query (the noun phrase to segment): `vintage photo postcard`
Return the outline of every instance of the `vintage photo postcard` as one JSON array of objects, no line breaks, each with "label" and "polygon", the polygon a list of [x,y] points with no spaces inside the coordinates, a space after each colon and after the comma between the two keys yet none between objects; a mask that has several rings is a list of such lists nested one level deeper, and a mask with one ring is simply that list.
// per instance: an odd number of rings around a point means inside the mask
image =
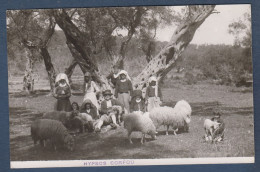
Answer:
[{"label": "vintage photo postcard", "polygon": [[10,168],[76,167],[156,165],[201,164],[255,163],[253,88],[251,4],[234,4],[230,5],[149,6],[46,9],[6,10],[8,69],[10,154]]}]

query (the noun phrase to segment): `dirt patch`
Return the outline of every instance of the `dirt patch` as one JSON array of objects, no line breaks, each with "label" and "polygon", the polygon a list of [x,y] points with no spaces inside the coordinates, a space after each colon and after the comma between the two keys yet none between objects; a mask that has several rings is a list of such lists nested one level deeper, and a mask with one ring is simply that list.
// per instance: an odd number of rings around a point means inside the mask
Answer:
[{"label": "dirt patch", "polygon": [[[173,107],[178,100],[185,99],[190,103],[193,110],[189,133],[180,133],[176,137],[171,129],[169,137],[165,135],[165,128],[161,126],[157,140],[152,140],[148,135],[146,144],[140,144],[141,133],[133,133],[133,145],[129,144],[126,136],[126,132],[122,126],[115,130],[99,133],[86,133],[75,136],[76,142],[76,147],[75,151],[71,152],[61,149],[55,152],[49,144],[45,149],[38,145],[34,146],[30,134],[30,125],[32,121],[40,117],[42,113],[53,109],[53,105],[56,100],[47,94],[39,94],[33,97],[22,97],[10,96],[9,102],[10,108],[10,155],[12,161],[21,160],[19,161],[32,160],[69,160],[112,159],[138,159],[147,158],[151,159],[156,158],[184,158],[207,157],[241,157],[254,156],[254,129],[252,93],[242,93],[231,91],[225,87],[206,86],[185,86],[181,88],[163,89],[164,101],[164,105]],[[206,118],[211,118],[213,109],[217,109],[222,112],[222,116],[226,124],[226,130],[224,142],[216,144],[207,143],[201,138],[204,134],[203,123]],[[82,93],[71,96],[71,102],[74,101],[81,104],[83,97]]]}]

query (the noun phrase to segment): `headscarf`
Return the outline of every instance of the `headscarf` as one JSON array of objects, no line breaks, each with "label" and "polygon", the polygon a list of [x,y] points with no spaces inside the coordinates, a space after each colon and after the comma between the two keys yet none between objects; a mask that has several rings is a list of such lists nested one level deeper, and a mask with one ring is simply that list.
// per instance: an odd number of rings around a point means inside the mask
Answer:
[{"label": "headscarf", "polygon": [[80,112],[82,112],[86,110],[86,104],[90,104],[91,107],[89,108],[93,108],[96,109],[96,107],[92,102],[90,99],[86,99],[82,104],[80,108]]},{"label": "headscarf", "polygon": [[151,83],[153,81],[157,82],[156,83],[156,85],[151,87],[155,88],[155,97],[158,97],[158,82],[156,77],[154,76],[152,76],[150,77],[148,82]]},{"label": "headscarf", "polygon": [[60,73],[56,76],[55,83],[56,84],[61,80],[65,80],[68,86],[70,86],[68,78],[66,74],[64,73]]},{"label": "headscarf", "polygon": [[127,79],[131,81],[131,80],[127,72],[128,71],[122,70],[117,74],[114,74],[115,79],[116,78],[120,76],[121,74],[125,74]]}]

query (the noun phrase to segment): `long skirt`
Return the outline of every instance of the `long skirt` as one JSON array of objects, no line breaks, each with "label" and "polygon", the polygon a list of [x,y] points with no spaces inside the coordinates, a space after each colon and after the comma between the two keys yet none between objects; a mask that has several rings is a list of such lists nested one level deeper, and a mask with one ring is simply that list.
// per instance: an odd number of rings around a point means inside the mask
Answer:
[{"label": "long skirt", "polygon": [[69,98],[65,98],[61,99],[57,99],[57,103],[55,105],[54,110],[59,111],[64,111],[68,112],[72,111],[72,108],[71,103]]},{"label": "long skirt", "polygon": [[84,97],[83,102],[87,99],[91,100],[92,104],[94,104],[96,106],[97,110],[101,108],[100,107],[97,100],[96,95],[94,92],[89,92],[87,93],[86,93]]},{"label": "long skirt", "polygon": [[149,97],[148,100],[147,111],[150,112],[153,108],[158,107],[160,107],[161,101],[159,97]]},{"label": "long skirt", "polygon": [[130,97],[129,93],[119,93],[118,96],[118,101],[122,103],[127,110],[129,113],[130,111],[130,107],[129,103],[130,101]]}]

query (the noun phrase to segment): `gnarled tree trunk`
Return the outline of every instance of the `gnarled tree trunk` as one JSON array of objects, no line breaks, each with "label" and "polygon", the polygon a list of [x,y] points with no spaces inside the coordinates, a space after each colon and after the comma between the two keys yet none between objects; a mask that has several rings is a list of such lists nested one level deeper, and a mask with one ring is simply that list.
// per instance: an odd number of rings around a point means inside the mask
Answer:
[{"label": "gnarled tree trunk", "polygon": [[65,69],[65,73],[68,77],[70,84],[72,82],[71,79],[72,73],[73,75],[74,70],[77,65],[77,62],[74,58],[73,60],[69,66],[69,67]]},{"label": "gnarled tree trunk", "polygon": [[63,31],[66,37],[67,43],[68,46],[73,56],[81,68],[84,73],[87,71],[93,71],[91,72],[98,71],[98,69],[96,63],[95,63],[93,58],[91,58],[92,54],[92,51],[89,44],[87,43],[88,35],[84,35],[71,20],[71,19],[64,9],[53,10],[53,15],[55,19],[56,22]]},{"label": "gnarled tree trunk", "polygon": [[34,91],[34,87],[33,70],[35,61],[33,57],[32,59],[32,54],[28,48],[25,49],[26,53],[26,68],[23,79],[23,90],[27,92],[29,94],[30,94]]},{"label": "gnarled tree trunk", "polygon": [[51,92],[52,92],[55,86],[55,83],[56,73],[52,63],[50,55],[47,49],[47,47],[43,47],[39,49],[40,53],[43,58],[46,70],[47,71],[50,84]]},{"label": "gnarled tree trunk", "polygon": [[199,26],[204,22],[207,17],[211,14],[215,7],[215,5],[200,5],[196,6],[189,6],[189,13],[186,20],[181,23],[174,32],[169,43],[150,61],[144,69],[133,81],[134,88],[141,89],[145,90],[149,77],[156,76],[160,80],[170,71],[181,54],[193,38],[194,35]]}]

